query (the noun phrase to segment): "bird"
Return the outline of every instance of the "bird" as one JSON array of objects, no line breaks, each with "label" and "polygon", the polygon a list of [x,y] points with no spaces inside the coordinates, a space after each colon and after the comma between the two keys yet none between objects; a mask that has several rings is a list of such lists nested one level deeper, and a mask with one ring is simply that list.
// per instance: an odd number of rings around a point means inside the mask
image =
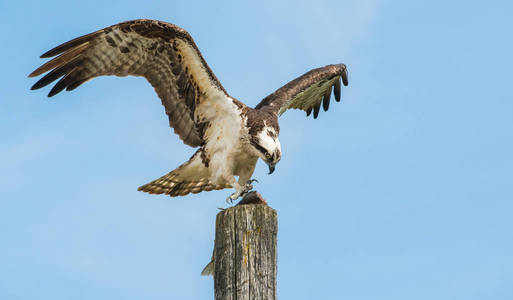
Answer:
[{"label": "bird", "polygon": [[307,117],[313,114],[314,120],[318,117],[321,105],[326,112],[329,107],[332,92],[337,103],[341,98],[341,84],[348,86],[348,74],[346,64],[333,64],[311,70],[288,83],[263,99],[253,109],[228,94],[203,57],[189,33],[175,24],[149,19],[137,19],[116,24],[76,38],[60,45],[42,54],[41,58],[53,58],[32,72],[29,77],[44,75],[30,89],[40,89],[58,80],[47,96],[52,97],[65,89],[71,91],[95,77],[111,75],[122,77],[131,75],[143,77],[151,84],[162,103],[169,120],[169,125],[185,144],[197,149],[190,159],[169,173],[138,188],[138,190],[152,194],[165,194],[173,197],[206,191],[234,188],[234,192],[228,196],[227,201],[232,202],[248,193],[256,180],[251,178],[258,160],[262,160],[269,167],[269,174],[273,173],[277,164],[281,159],[281,145],[278,138],[280,129],[278,119],[288,109],[299,109],[305,111]]}]

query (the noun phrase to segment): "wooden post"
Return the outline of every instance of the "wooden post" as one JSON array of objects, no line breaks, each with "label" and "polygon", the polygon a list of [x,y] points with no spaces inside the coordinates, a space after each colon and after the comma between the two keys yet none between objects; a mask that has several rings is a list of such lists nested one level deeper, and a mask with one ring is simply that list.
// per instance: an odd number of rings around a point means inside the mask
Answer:
[{"label": "wooden post", "polygon": [[276,282],[277,268],[276,263],[277,253],[276,249],[277,237],[277,214],[275,210],[264,204],[246,204],[229,208],[218,213],[216,220],[216,230],[213,260],[201,274],[206,275],[214,274],[215,300],[261,300],[265,299],[276,300]]}]

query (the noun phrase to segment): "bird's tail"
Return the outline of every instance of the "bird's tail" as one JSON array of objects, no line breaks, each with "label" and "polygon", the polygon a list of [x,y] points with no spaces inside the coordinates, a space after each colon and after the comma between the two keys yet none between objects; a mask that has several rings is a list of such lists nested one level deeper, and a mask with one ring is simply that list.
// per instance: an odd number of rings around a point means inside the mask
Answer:
[{"label": "bird's tail", "polygon": [[178,174],[177,169],[161,177],[138,188],[139,191],[143,191],[152,194],[166,194],[172,196],[170,197],[183,196],[192,193],[198,193],[202,191],[207,191],[223,189],[230,186],[215,184],[205,178],[188,180],[180,178],[181,176]]},{"label": "bird's tail", "polygon": [[200,152],[198,151],[193,155],[189,161],[167,174],[138,188],[139,191],[143,191],[152,194],[166,194],[172,196],[170,197],[183,196],[192,193],[198,193],[202,191],[206,191],[217,190],[231,187],[230,185],[214,183],[209,179],[208,170],[201,161]]}]

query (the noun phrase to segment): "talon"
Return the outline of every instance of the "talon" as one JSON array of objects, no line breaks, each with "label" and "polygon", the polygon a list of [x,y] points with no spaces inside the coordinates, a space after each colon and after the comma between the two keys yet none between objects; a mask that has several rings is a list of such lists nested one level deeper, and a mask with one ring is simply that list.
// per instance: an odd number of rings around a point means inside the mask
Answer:
[{"label": "talon", "polygon": [[237,200],[240,196],[241,198],[241,192],[235,192],[229,196],[226,200],[227,203],[232,204],[233,204],[233,201]]},{"label": "talon", "polygon": [[259,182],[257,179],[250,179],[248,182],[248,184],[252,184],[254,182],[260,183]]},{"label": "talon", "polygon": [[226,202],[229,204],[233,204],[233,201],[238,198],[233,199],[232,196],[233,198],[233,194],[231,195],[228,197],[227,196]]}]

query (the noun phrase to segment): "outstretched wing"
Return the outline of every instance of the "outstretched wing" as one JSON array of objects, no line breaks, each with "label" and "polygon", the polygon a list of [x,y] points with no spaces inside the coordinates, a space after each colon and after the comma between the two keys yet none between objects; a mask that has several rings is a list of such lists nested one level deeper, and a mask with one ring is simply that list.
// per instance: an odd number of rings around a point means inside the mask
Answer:
[{"label": "outstretched wing", "polygon": [[262,100],[255,108],[258,109],[281,115],[288,109],[303,109],[308,117],[311,113],[313,109],[313,117],[317,119],[321,104],[326,112],[329,107],[331,93],[333,88],[335,99],[339,103],[341,95],[341,87],[340,80],[342,79],[344,86],[348,86],[347,69],[344,64],[336,64],[314,69],[295,79],[290,82]]},{"label": "outstretched wing", "polygon": [[212,115],[205,112],[205,107],[224,107],[211,102],[219,101],[231,103],[232,99],[228,95],[205,61],[190,35],[180,27],[160,21],[143,19],[124,22],[100,30],[69,41],[43,54],[42,59],[59,55],[32,72],[29,77],[37,76],[50,71],[35,84],[31,89],[39,89],[60,78],[48,94],[50,98],[64,89],[71,91],[92,78],[104,75],[126,76],[131,75],[145,77],[153,87],[162,101],[171,126],[185,144],[195,147],[203,144],[203,131]]}]

